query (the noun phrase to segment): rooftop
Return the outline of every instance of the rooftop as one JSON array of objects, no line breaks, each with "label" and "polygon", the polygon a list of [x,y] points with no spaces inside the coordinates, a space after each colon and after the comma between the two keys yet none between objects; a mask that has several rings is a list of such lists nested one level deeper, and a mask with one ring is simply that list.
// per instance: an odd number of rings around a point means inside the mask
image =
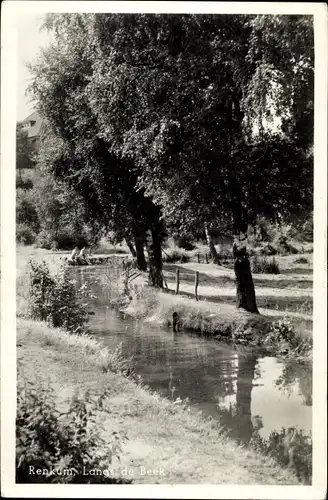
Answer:
[{"label": "rooftop", "polygon": [[23,120],[22,119],[22,124],[28,135],[28,138],[35,138],[39,136],[40,134],[43,120],[40,117],[37,111],[34,111],[33,113]]}]

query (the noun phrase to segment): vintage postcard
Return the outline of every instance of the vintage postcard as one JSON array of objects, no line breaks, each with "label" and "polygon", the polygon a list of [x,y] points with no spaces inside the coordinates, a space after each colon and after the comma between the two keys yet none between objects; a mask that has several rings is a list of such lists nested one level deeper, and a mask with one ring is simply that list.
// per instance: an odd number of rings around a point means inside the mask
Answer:
[{"label": "vintage postcard", "polygon": [[326,416],[327,84],[327,9],[324,3],[152,2],[6,2],[2,4],[1,61],[1,330],[2,337],[1,492],[6,498],[232,498],[320,500],[326,497]]}]

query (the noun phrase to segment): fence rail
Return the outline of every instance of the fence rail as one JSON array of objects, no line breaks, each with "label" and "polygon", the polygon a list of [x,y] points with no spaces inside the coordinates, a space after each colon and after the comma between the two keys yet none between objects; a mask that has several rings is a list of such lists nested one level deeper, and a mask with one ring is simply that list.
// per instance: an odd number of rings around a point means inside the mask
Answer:
[{"label": "fence rail", "polygon": [[[194,296],[197,302],[198,300],[198,291],[200,283],[200,275],[199,271],[191,272],[182,272],[179,268],[174,271],[165,271],[166,277],[162,271],[163,282],[166,290],[169,290],[167,279],[167,275],[175,276],[175,284],[173,292],[175,295],[179,295],[180,292],[181,276],[188,276],[194,278]],[[134,279],[143,273],[138,272],[136,260],[132,259],[127,260],[123,259],[122,264],[127,277],[127,284]]]},{"label": "fence rail", "polygon": [[[193,276],[194,276],[194,295],[196,300],[198,300],[198,296],[199,276],[199,271],[195,271],[195,273],[183,273],[184,275]],[[175,290],[175,295],[179,295],[180,283],[180,271],[178,268],[176,271]],[[165,281],[166,287],[167,288],[168,288],[167,284]]]}]

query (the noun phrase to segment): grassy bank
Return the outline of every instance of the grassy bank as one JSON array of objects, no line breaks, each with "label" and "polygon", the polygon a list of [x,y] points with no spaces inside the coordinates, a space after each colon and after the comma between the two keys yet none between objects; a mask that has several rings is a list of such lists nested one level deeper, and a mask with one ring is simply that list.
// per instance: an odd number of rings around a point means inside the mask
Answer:
[{"label": "grassy bank", "polygon": [[[101,412],[98,423],[103,425],[103,438],[110,441],[113,431],[120,431],[126,434],[128,439],[122,450],[121,463],[112,463],[114,469],[128,467],[134,472],[130,478],[137,483],[176,483],[241,484],[296,484],[297,480],[290,470],[279,467],[273,460],[250,449],[243,448],[224,437],[222,430],[216,422],[210,422],[192,407],[162,398],[121,374],[126,368],[118,353],[112,353],[94,340],[83,336],[70,335],[57,329],[50,329],[46,324],[18,318],[17,325],[18,358],[20,367],[19,376],[31,380],[35,379],[44,384],[50,384],[54,389],[60,409],[66,406],[73,392],[89,390],[96,395],[106,389],[108,396],[103,403],[105,411]],[[152,470],[161,468],[162,475],[143,475],[141,467]]]},{"label": "grassy bank", "polygon": [[[232,305],[223,303],[217,304],[205,301],[196,302],[189,298],[151,290],[146,288],[141,292],[133,294],[132,299],[128,306],[121,309],[128,315],[159,326],[172,326],[173,320],[173,313],[177,313],[178,321],[178,329],[197,332],[203,335],[214,337],[218,340],[256,347],[274,354],[287,353],[291,355],[295,348],[299,349],[301,355],[310,355],[311,337],[303,323],[299,322],[295,325],[286,318],[281,318],[280,321],[275,317],[249,313]],[[275,341],[276,333],[285,332],[288,327],[292,330],[286,332],[286,341],[284,345]],[[290,336],[290,345],[287,344]]]},{"label": "grassy bank", "polygon": [[[282,270],[281,275],[254,274],[257,299],[261,314],[255,315],[235,307],[235,287],[233,270],[221,266],[191,262],[183,264],[164,264],[164,273],[168,287],[167,292],[157,292],[147,287],[147,273],[143,273],[131,282],[131,294],[132,300],[124,310],[128,314],[159,325],[171,324],[173,312],[177,312],[180,329],[190,330],[224,339],[228,337],[255,345],[262,345],[274,322],[283,320],[291,323],[301,341],[312,337],[312,255],[308,254],[303,263],[293,256],[279,257],[279,264]],[[39,260],[44,259],[52,270],[56,270],[63,262],[61,253],[24,247],[18,247],[18,278],[17,295],[18,313],[24,315],[26,308],[26,264],[29,258]],[[109,278],[105,276],[106,272],[104,267],[104,287],[114,287],[120,273],[114,276],[109,267]],[[199,274],[199,301],[193,298],[193,281],[196,270]],[[175,272],[180,269],[180,290],[178,296],[174,295],[175,285]]]}]

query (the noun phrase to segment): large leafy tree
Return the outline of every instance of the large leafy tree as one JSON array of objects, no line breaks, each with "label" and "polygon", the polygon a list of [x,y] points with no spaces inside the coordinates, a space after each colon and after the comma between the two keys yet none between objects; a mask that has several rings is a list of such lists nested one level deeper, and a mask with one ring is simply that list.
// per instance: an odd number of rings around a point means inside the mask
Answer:
[{"label": "large leafy tree", "polygon": [[[295,19],[270,17],[183,15],[103,15],[66,16],[49,19],[50,27],[59,33],[57,45],[44,59],[36,73],[44,78],[44,82],[36,79],[34,90],[44,112],[69,146],[74,169],[66,163],[65,176],[70,171],[70,178],[79,177],[79,185],[89,194],[94,190],[99,212],[102,206],[114,206],[119,192],[124,206],[138,206],[137,198],[145,209],[138,212],[137,220],[145,220],[151,236],[149,246],[152,250],[154,269],[160,270],[160,224],[157,216],[151,220],[143,215],[156,212],[155,205],[161,208],[163,214],[187,228],[193,225],[218,223],[237,235],[234,250],[238,306],[257,313],[254,289],[245,241],[248,224],[261,215],[277,218],[283,213],[294,214],[309,204],[311,187],[308,177],[311,170],[311,149],[304,139],[313,117],[311,105],[311,73],[313,65],[312,26],[301,18]],[[303,30],[311,46],[306,51],[306,64],[301,62],[303,56],[294,35],[296,29]],[[300,112],[300,103],[305,97],[307,113]],[[279,134],[274,126],[268,126],[269,122],[281,122]],[[160,271],[154,274],[152,281],[160,284]],[[290,85],[291,93],[284,90],[285,82]],[[283,33],[283,40],[275,40]]]},{"label": "large leafy tree", "polygon": [[144,268],[143,242],[149,230],[148,246],[150,270],[150,283],[156,286],[162,286],[162,265],[160,244],[162,228],[159,208],[154,205],[150,198],[146,197],[142,189],[136,190],[137,178],[129,160],[121,158],[109,147],[88,101],[87,87],[92,71],[92,65],[96,59],[93,35],[93,15],[63,15],[61,16],[48,16],[45,27],[53,32],[53,43],[42,55],[38,63],[31,68],[35,78],[30,90],[37,102],[40,113],[46,118],[48,126],[53,136],[54,144],[48,146],[49,167],[56,176],[66,182],[84,198],[89,217],[98,220],[108,229],[123,228],[127,236],[133,235],[136,241],[137,256],[140,267]]},{"label": "large leafy tree", "polygon": [[[196,16],[100,15],[96,17],[97,49],[101,55],[94,64],[88,88],[90,105],[108,143],[117,155],[134,160],[140,185],[163,208],[164,214],[177,219],[186,226],[199,222],[218,222],[233,231],[238,241],[234,246],[238,305],[257,313],[254,289],[244,237],[249,223],[254,222],[259,214],[277,220],[282,214],[292,216],[311,204],[311,130],[306,144],[303,140],[313,118],[311,80],[313,73],[313,39],[311,22],[303,18],[227,16]],[[297,45],[302,35],[309,46]],[[306,120],[303,112],[307,108]]]}]

